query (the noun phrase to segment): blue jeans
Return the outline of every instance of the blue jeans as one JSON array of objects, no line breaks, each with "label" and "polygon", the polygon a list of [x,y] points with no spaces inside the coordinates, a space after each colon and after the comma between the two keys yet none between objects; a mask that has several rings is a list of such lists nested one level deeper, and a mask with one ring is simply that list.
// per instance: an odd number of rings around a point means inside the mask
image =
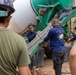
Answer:
[{"label": "blue jeans", "polygon": [[62,68],[62,65],[64,61],[65,57],[65,50],[63,50],[56,52],[52,53],[53,64],[54,64],[55,75],[62,75],[62,70],[61,72]]}]

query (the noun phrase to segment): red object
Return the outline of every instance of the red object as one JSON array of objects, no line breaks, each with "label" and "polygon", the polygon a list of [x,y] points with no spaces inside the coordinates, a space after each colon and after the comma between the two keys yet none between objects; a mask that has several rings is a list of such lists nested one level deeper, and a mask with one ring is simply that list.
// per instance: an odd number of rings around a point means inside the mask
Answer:
[{"label": "red object", "polygon": [[50,45],[47,43],[45,43],[44,46],[47,47]]},{"label": "red object", "polygon": [[39,13],[43,15],[46,14],[46,9],[44,8],[40,8]]}]

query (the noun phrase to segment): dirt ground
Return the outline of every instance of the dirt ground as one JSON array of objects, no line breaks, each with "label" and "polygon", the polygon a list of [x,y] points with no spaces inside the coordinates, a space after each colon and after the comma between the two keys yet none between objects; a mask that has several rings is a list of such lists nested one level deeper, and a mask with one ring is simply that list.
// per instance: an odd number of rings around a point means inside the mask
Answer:
[{"label": "dirt ground", "polygon": [[[55,75],[53,67],[53,64],[52,60],[45,57],[44,65],[45,66],[41,67],[41,71],[44,73],[47,73],[47,75]],[[62,70],[62,75],[71,75],[70,72],[69,66],[69,62],[65,62],[63,65]]]}]

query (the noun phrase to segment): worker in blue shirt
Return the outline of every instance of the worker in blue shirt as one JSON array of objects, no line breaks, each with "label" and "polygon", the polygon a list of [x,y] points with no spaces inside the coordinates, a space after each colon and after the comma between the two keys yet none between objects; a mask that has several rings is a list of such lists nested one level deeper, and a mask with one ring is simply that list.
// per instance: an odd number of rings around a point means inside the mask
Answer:
[{"label": "worker in blue shirt", "polygon": [[55,75],[62,75],[61,71],[63,62],[64,60],[65,52],[64,39],[64,30],[59,26],[59,22],[58,19],[53,19],[52,21],[52,25],[53,27],[49,32],[45,39],[44,38],[44,42],[48,42],[46,41],[50,40],[50,46],[52,50],[52,57],[54,65]]},{"label": "worker in blue shirt", "polygon": [[31,25],[29,27],[29,31],[27,35],[27,37],[30,43],[33,39],[34,39],[37,33],[37,32],[34,27],[35,26]]},{"label": "worker in blue shirt", "polygon": [[[44,65],[44,49],[41,47],[36,54],[32,57],[30,67],[31,65],[31,69],[33,66],[40,67]],[[27,37],[30,43],[33,39],[34,39],[39,32],[40,31],[36,31],[35,27],[32,25],[29,26],[29,31],[27,35]]]}]

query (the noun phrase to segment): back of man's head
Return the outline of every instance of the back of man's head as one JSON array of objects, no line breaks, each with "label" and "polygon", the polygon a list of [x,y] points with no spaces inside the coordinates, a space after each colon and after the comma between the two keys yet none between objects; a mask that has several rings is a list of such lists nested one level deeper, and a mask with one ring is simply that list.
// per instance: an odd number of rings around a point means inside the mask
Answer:
[{"label": "back of man's head", "polygon": [[8,17],[0,17],[0,23],[4,24],[6,20]]},{"label": "back of man's head", "polygon": [[53,19],[52,22],[52,26],[60,25],[59,24],[59,23],[58,19]]}]

